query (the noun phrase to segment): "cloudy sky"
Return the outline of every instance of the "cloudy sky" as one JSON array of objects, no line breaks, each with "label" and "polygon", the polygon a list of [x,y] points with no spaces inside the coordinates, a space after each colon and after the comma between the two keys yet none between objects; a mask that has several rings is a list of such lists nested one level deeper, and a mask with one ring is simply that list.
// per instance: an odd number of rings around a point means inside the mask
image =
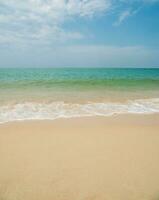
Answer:
[{"label": "cloudy sky", "polygon": [[159,67],[159,0],[0,0],[0,67]]}]

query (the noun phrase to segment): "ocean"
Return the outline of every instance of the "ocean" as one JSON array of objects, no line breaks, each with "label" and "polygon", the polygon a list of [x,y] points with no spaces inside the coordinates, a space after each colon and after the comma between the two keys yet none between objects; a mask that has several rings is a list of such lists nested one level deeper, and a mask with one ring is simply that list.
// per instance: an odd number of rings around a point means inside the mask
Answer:
[{"label": "ocean", "polygon": [[109,116],[117,114],[144,114],[159,113],[159,69],[149,69],[139,68],[133,69],[129,68],[125,69],[115,68],[57,68],[40,68],[32,69],[27,68],[23,69],[1,68],[0,71],[0,123],[3,123],[11,121],[24,120],[38,120],[47,119],[51,120],[59,118],[64,118],[88,116]]}]

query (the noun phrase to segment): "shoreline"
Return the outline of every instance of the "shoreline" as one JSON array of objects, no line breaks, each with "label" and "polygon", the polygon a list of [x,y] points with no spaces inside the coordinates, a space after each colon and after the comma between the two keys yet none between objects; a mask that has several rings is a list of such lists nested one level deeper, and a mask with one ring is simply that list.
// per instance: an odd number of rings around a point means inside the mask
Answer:
[{"label": "shoreline", "polygon": [[137,99],[133,101],[129,100],[124,103],[118,102],[102,102],[98,103],[94,102],[80,103],[72,103],[58,102],[36,103],[28,102],[13,104],[8,104],[0,107],[0,124],[11,122],[38,120],[50,120],[52,121],[58,119],[69,119],[84,117],[109,117],[117,115],[124,115],[128,114],[139,115],[146,115],[159,114],[159,98],[153,98],[151,99]]},{"label": "shoreline", "polygon": [[0,199],[9,200],[29,200],[41,200],[45,199],[50,200],[103,200],[107,199],[114,200],[157,200],[159,197],[159,147],[159,114],[147,115],[137,115],[127,114],[105,117],[88,117],[65,119],[59,119],[52,121],[45,120],[39,121],[11,122],[0,125],[0,156],[1,160],[0,171]]},{"label": "shoreline", "polygon": [[127,121],[130,121],[136,118],[139,118],[143,120],[146,118],[153,121],[154,118],[159,117],[159,113],[125,113],[117,114],[119,113],[105,116],[88,116],[64,117],[53,119],[27,119],[17,120],[5,122],[1,122],[0,124],[0,128],[4,126],[18,124],[24,124],[22,123],[28,124],[49,123],[47,124],[57,123],[55,122],[61,123],[61,121],[64,122],[68,122],[74,120],[76,121],[95,120],[93,119],[98,120],[104,121],[102,120],[107,120],[107,119],[112,121],[121,120],[125,118],[129,120]]}]

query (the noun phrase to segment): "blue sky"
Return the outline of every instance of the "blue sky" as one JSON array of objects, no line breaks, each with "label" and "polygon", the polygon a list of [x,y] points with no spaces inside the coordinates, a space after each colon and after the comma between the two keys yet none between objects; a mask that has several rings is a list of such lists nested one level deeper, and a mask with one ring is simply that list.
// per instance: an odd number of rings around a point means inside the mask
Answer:
[{"label": "blue sky", "polygon": [[159,0],[22,0],[0,0],[0,67],[159,67]]}]

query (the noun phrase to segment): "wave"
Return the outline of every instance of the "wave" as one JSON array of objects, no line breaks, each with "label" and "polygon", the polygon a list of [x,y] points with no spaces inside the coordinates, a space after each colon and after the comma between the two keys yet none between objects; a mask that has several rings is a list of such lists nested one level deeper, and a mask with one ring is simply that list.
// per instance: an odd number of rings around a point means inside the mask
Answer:
[{"label": "wave", "polygon": [[6,105],[0,106],[0,123],[4,123],[13,121],[26,120],[52,120],[60,118],[84,117],[95,116],[110,116],[120,114],[148,114],[159,113],[159,98],[155,98],[151,99],[142,99],[138,100],[128,101],[125,103],[94,103],[90,102],[85,104],[70,104],[62,102],[42,103],[32,103],[34,102],[19,103],[12,105]]}]

